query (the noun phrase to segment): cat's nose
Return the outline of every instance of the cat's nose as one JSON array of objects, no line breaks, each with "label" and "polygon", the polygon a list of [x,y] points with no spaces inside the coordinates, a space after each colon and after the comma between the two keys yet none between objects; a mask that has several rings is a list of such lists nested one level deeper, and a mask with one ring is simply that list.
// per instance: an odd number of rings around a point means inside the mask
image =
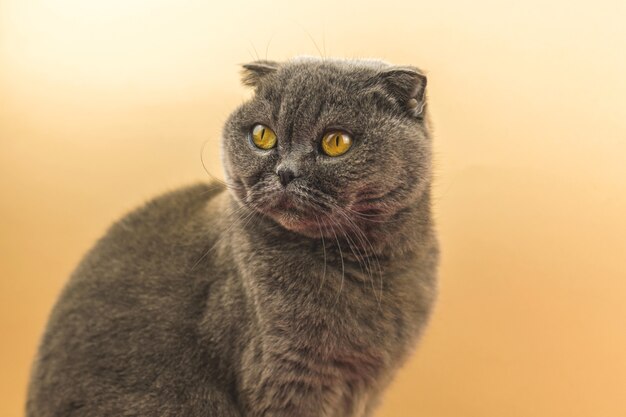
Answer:
[{"label": "cat's nose", "polygon": [[277,170],[277,174],[279,177],[280,181],[283,186],[287,186],[296,176],[295,172],[290,168],[286,167],[279,167]]}]

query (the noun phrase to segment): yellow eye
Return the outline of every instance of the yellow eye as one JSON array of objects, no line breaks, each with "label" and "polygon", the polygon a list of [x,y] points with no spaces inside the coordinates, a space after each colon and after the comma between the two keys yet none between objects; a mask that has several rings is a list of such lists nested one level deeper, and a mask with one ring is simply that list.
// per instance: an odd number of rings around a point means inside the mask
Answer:
[{"label": "yellow eye", "polygon": [[277,140],[276,135],[270,128],[261,124],[257,124],[253,126],[251,133],[253,143],[259,148],[266,150],[273,148],[276,144]]},{"label": "yellow eye", "polygon": [[325,134],[323,138],[321,143],[322,149],[328,156],[336,157],[345,154],[349,150],[352,145],[352,138],[348,133],[340,131],[333,131]]}]

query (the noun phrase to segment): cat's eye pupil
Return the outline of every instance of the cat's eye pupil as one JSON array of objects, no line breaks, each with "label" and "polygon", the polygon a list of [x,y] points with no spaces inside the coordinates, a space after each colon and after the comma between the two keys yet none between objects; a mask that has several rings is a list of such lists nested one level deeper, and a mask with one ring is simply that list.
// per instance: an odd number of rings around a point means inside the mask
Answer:
[{"label": "cat's eye pupil", "polygon": [[322,151],[329,156],[339,156],[344,154],[351,148],[352,144],[352,138],[347,132],[339,131],[333,131],[325,134],[322,139],[321,144]]},{"label": "cat's eye pupil", "polygon": [[275,133],[268,127],[262,124],[255,124],[252,128],[250,133],[251,139],[255,146],[261,149],[266,150],[273,148],[276,144],[277,139]]}]

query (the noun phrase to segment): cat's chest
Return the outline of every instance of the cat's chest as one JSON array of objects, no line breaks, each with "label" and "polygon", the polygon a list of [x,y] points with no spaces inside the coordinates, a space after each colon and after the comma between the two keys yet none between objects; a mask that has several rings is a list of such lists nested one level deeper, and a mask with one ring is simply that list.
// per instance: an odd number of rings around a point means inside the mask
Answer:
[{"label": "cat's chest", "polygon": [[397,304],[392,312],[387,300],[383,300],[383,286],[380,281],[384,276],[374,274],[347,259],[340,265],[317,262],[303,255],[299,261],[269,263],[256,271],[264,271],[262,276],[257,275],[253,290],[259,327],[270,346],[278,346],[276,353],[287,357],[298,356],[300,361],[319,365],[322,373],[335,374],[347,380],[360,381],[373,377],[386,363],[398,343],[390,345],[389,340],[397,340],[403,322],[396,319],[401,310]]},{"label": "cat's chest", "polygon": [[356,344],[370,344],[372,338],[384,336],[384,331],[390,330],[386,323],[390,318],[382,310],[386,308],[385,303],[392,295],[384,284],[385,276],[380,266],[354,260],[347,257],[338,262],[333,259],[325,259],[309,254],[304,253],[286,259],[274,258],[255,263],[253,270],[248,271],[248,290],[255,303],[259,315],[266,326],[282,336],[323,342],[327,348]]},{"label": "cat's chest", "polygon": [[[384,358],[374,351],[360,351],[349,349],[328,350],[322,353],[314,345],[304,342],[298,343],[293,339],[273,336],[269,333],[256,340],[250,351],[257,350],[255,366],[246,366],[244,373],[244,391],[252,392],[257,400],[252,407],[257,407],[259,403],[272,409],[275,415],[297,415],[303,417],[364,417],[368,406],[378,393],[381,376],[385,363]],[[277,404],[282,404],[277,409],[272,408]]]},{"label": "cat's chest", "polygon": [[[310,415],[330,417],[361,417],[379,389],[378,383],[395,366],[399,351],[406,342],[402,340],[406,321],[401,317],[403,310],[400,302],[394,302],[393,288],[384,284],[385,270],[372,262],[358,262],[353,258],[337,256],[329,251],[323,254],[303,250],[299,253],[290,250],[287,254],[278,252],[270,256],[249,257],[244,274],[245,290],[254,308],[257,325],[254,345],[258,350],[254,357],[264,371],[249,381],[272,398],[271,403],[297,404],[298,415],[307,416],[307,403],[314,404],[319,413]],[[260,389],[256,382],[265,378],[268,382],[262,382]]]}]

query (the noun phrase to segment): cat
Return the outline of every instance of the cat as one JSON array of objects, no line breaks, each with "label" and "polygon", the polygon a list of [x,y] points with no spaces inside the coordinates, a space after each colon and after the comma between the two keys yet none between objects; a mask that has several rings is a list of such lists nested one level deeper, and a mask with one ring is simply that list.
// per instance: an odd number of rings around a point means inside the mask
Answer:
[{"label": "cat", "polygon": [[431,214],[431,141],[426,102],[426,77],[418,68],[397,66],[376,60],[353,60],[298,57],[282,62],[262,60],[243,65],[243,84],[254,89],[253,97],[231,113],[223,129],[221,152],[227,181],[194,185],[160,196],[115,223],[78,265],[53,309],[32,370],[26,407],[28,417],[77,416],[363,417],[371,416],[392,376],[412,352],[429,317],[436,295],[438,245]]}]

